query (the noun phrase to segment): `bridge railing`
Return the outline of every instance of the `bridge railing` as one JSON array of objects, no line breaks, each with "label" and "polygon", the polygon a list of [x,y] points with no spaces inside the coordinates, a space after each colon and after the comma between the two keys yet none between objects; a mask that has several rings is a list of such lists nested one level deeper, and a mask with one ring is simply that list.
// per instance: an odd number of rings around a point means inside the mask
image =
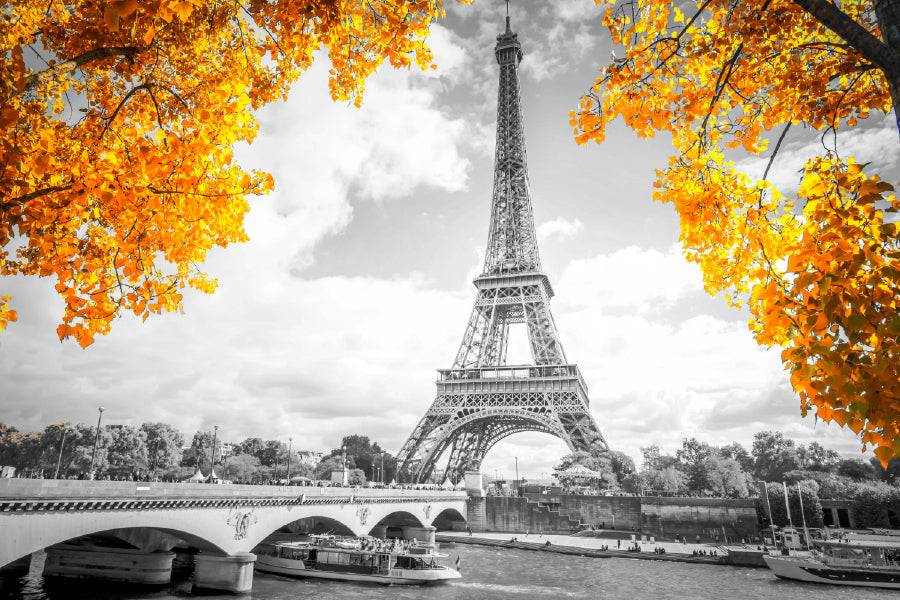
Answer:
[{"label": "bridge railing", "polygon": [[353,497],[357,499],[394,497],[407,499],[445,497],[449,500],[466,498],[466,492],[439,489],[423,490],[399,488],[330,487],[223,484],[75,480],[0,478],[0,500],[55,499],[88,499],[97,500],[119,498],[207,498],[212,499],[235,498],[284,498]]}]

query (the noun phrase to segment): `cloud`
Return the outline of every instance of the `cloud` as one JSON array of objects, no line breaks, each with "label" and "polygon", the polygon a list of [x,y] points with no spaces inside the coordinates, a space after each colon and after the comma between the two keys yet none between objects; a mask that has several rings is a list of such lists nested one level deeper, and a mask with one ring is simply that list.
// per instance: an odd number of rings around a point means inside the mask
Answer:
[{"label": "cloud", "polygon": [[537,226],[537,235],[539,240],[542,241],[555,236],[561,240],[571,237],[579,233],[584,227],[583,223],[577,218],[570,221],[562,217],[555,217],[557,218],[544,222]]},{"label": "cloud", "polygon": [[561,56],[550,50],[542,47],[538,47],[529,51],[526,58],[523,58],[521,65],[521,73],[539,82],[556,76],[563,63]]},{"label": "cloud", "polygon": [[587,259],[572,260],[567,266],[557,287],[559,296],[576,307],[599,306],[603,311],[624,310],[634,314],[642,314],[671,307],[677,300],[690,294],[703,294],[702,277],[699,268],[684,259],[676,245],[664,252],[630,246],[609,254],[603,254]]},{"label": "cloud", "polygon": [[551,4],[554,16],[559,19],[569,22],[580,22],[602,16],[602,11],[593,0],[556,0]]},{"label": "cloud", "polygon": [[[873,115],[867,120],[862,120],[859,127],[841,130],[838,136],[837,148],[841,157],[854,157],[859,164],[869,163],[865,173],[872,174],[878,173],[884,179],[891,181],[900,176],[900,147],[897,143],[897,126],[892,114],[886,115]],[[796,197],[800,182],[800,172],[808,159],[827,153],[821,142],[821,131],[803,131],[798,139],[791,140],[780,148],[767,177],[784,195]],[[745,159],[736,163],[736,169],[755,179],[761,179],[771,158],[771,149],[767,155]],[[773,150],[779,133],[772,132],[769,147]]]}]

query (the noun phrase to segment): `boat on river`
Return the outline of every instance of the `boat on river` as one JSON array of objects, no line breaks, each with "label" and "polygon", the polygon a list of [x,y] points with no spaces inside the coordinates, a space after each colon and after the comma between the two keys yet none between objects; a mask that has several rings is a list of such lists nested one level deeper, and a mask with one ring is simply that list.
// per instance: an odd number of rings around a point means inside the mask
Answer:
[{"label": "boat on river", "polygon": [[767,555],[763,557],[766,564],[778,578],[837,585],[857,586],[900,589],[900,540],[861,540],[835,539],[816,541],[817,549],[813,550],[807,555]]},{"label": "boat on river", "polygon": [[307,540],[262,545],[257,548],[256,571],[296,577],[379,583],[387,585],[415,585],[440,583],[460,578],[460,572],[437,562],[448,555],[436,553],[432,547],[412,542],[397,540],[384,540],[368,537],[346,537],[330,535],[313,535]]}]

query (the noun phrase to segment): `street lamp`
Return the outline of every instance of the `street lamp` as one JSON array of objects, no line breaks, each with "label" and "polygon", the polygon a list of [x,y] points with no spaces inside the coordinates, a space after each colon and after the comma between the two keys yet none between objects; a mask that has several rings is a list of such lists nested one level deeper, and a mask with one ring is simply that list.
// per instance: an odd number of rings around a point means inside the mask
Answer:
[{"label": "street lamp", "polygon": [[287,474],[288,486],[291,482],[291,465],[292,441],[292,437],[289,437],[289,448],[288,457],[287,470]]},{"label": "street lamp", "polygon": [[381,483],[384,484],[385,482],[384,463],[385,451],[382,451],[381,456]]},{"label": "street lamp", "polygon": [[214,436],[212,444],[210,472],[209,478],[211,482],[215,480],[214,463],[216,456],[216,447],[217,433],[218,425],[214,425]]},{"label": "street lamp", "polygon": [[346,486],[348,483],[347,465],[346,456],[346,447],[342,445],[341,451],[342,449],[342,485]]},{"label": "street lamp", "polygon": [[63,427],[59,453],[58,462],[54,479],[59,479],[59,473],[61,464],[61,460],[67,431],[65,422],[63,422]]},{"label": "street lamp", "polygon": [[100,426],[104,409],[103,407],[99,407],[99,413],[96,432],[92,453],[90,467],[89,471],[91,479],[95,478],[94,477],[94,468],[95,456],[98,443],[99,437]]}]

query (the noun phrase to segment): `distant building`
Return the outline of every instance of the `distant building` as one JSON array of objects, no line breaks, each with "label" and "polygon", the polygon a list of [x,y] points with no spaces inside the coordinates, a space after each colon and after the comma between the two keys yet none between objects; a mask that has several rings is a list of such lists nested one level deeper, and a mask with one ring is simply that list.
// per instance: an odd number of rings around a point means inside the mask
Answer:
[{"label": "distant building", "polygon": [[237,444],[223,442],[220,444],[216,444],[219,446],[218,451],[218,459],[220,460],[234,455],[235,451],[238,446]]},{"label": "distant building", "polygon": [[320,463],[325,453],[319,451],[299,450],[295,453],[297,464],[300,465],[305,465],[313,468]]}]

